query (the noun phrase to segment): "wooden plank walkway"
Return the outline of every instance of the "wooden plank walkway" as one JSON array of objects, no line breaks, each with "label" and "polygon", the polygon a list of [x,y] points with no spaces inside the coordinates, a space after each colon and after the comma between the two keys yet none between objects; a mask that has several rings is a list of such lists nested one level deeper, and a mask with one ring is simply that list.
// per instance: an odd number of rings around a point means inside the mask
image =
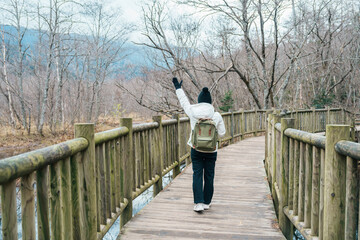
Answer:
[{"label": "wooden plank walkway", "polygon": [[269,189],[263,164],[264,157],[265,137],[253,137],[219,150],[215,173],[215,190],[211,208],[199,214],[193,211],[192,178],[192,172],[191,165],[186,169],[165,189],[151,202],[144,208],[124,227],[121,239],[285,239],[279,230],[275,227],[277,222],[270,195]]}]

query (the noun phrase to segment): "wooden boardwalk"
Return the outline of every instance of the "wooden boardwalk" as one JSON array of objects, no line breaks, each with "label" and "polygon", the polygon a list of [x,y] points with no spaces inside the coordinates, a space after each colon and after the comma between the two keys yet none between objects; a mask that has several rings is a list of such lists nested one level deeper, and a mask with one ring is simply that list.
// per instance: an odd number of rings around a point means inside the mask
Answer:
[{"label": "wooden boardwalk", "polygon": [[121,239],[284,239],[282,233],[276,228],[277,223],[263,164],[265,145],[265,137],[253,137],[219,150],[215,173],[215,190],[211,208],[200,214],[193,211],[192,180],[192,172],[191,165],[186,169],[165,189],[151,202],[144,208],[124,227]]}]

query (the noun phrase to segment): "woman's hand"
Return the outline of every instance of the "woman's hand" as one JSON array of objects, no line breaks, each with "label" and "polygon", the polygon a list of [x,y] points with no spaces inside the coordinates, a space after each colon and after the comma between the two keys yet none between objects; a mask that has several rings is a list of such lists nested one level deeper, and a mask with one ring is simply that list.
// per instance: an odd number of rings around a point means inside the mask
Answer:
[{"label": "woman's hand", "polygon": [[175,89],[180,89],[183,81],[182,81],[179,83],[177,78],[175,77],[174,76],[173,81],[172,79]]}]

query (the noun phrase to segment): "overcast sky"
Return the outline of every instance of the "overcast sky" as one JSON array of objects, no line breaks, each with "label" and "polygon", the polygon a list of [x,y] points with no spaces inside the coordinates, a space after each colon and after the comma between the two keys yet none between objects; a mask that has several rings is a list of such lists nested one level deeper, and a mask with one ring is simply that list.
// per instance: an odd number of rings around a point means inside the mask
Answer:
[{"label": "overcast sky", "polygon": [[130,21],[137,24],[141,22],[141,8],[142,0],[116,0],[111,2],[111,4],[115,6],[120,7],[122,11],[122,14],[127,21]]},{"label": "overcast sky", "polygon": [[143,7],[145,2],[151,2],[151,0],[107,0],[109,5],[109,6],[113,6],[121,9],[121,17],[124,21],[128,23],[133,24],[136,26],[136,30],[131,33],[130,35],[130,39],[128,40],[132,41],[139,42],[140,38],[144,38],[141,34],[140,30],[142,27],[142,5]]},{"label": "overcast sky", "polygon": [[[142,6],[152,3],[152,0],[99,0],[100,2],[104,2],[105,9],[118,11],[117,10],[119,7],[121,11],[119,14],[123,23],[133,24],[138,28],[130,35],[130,41],[138,42],[143,37],[140,32],[143,27],[142,18]],[[205,13],[200,13],[198,10],[194,11],[194,8],[192,7],[181,5],[180,7],[175,5],[174,1],[168,1],[167,6],[169,11],[169,15],[172,16],[180,15],[192,12],[195,12],[197,17],[201,16],[205,16]],[[9,24],[4,18],[5,11],[0,11],[0,24]],[[211,23],[209,19],[205,20],[207,21],[202,22],[202,30],[203,30],[210,26],[211,29]],[[37,27],[36,19],[30,20],[28,27],[33,28]],[[5,7],[7,1],[0,0],[0,7]],[[49,0],[39,0],[45,4],[46,6]],[[271,29],[271,24],[267,27],[267,31]],[[34,0],[29,2],[36,3],[38,0]],[[89,0],[83,0],[83,2],[87,2]],[[231,2],[236,0],[230,0]],[[82,1],[78,1],[81,3]]]}]

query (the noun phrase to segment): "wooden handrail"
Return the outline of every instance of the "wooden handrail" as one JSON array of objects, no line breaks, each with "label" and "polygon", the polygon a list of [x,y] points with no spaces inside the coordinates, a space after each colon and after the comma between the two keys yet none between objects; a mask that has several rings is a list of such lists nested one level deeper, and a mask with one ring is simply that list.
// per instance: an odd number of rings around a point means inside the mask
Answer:
[{"label": "wooden handrail", "polygon": [[342,140],[342,141],[337,142],[335,146],[335,149],[339,154],[350,157],[356,160],[360,160],[360,144],[354,142]]},{"label": "wooden handrail", "polygon": [[177,120],[175,119],[168,119],[170,120],[166,120],[162,121],[163,126],[173,125],[177,124]]},{"label": "wooden handrail", "polygon": [[[21,204],[23,204],[22,222],[23,234],[25,238],[35,237],[35,196],[37,200],[38,233],[41,238],[101,239],[120,215],[122,226],[132,218],[132,200],[150,187],[154,185],[154,196],[162,190],[162,177],[172,170],[174,176],[180,173],[180,166],[182,162],[190,165],[190,148],[187,144],[190,133],[190,118],[177,116],[173,119],[164,120],[159,116],[154,118],[154,123],[133,124],[132,119],[122,118],[120,128],[94,134],[94,124],[78,124],[75,128],[76,138],[72,140],[42,149],[5,159],[0,161],[0,176],[3,236],[9,239],[17,239],[16,196],[16,179],[21,177]],[[220,141],[220,147],[241,140],[247,136],[253,136],[266,131],[266,158],[265,165],[276,203],[276,207],[285,208],[286,198],[291,211],[290,203],[294,208],[294,215],[296,205],[293,200],[301,196],[294,194],[284,198],[284,186],[295,187],[296,183],[295,174],[289,174],[295,183],[279,181],[284,175],[278,173],[288,169],[285,160],[280,164],[275,160],[280,156],[279,151],[289,146],[289,161],[294,160],[294,168],[298,157],[303,159],[297,169],[303,171],[302,176],[309,178],[309,171],[305,164],[311,153],[315,154],[322,149],[324,137],[305,132],[324,131],[326,124],[335,123],[345,123],[351,120],[350,113],[341,109],[295,110],[282,113],[282,117],[296,117],[295,126],[285,129],[278,123],[281,117],[273,115],[273,110],[241,110],[222,114],[226,129],[226,134]],[[300,178],[301,188],[305,195],[304,202],[309,201],[309,188],[305,186],[305,179]],[[304,214],[305,219],[309,219],[309,210],[300,206],[299,212]],[[336,146],[341,153],[348,144],[341,142]],[[281,227],[287,223],[284,213],[281,217]],[[288,145],[279,144],[282,138],[290,141]],[[323,233],[319,222],[319,236]],[[355,155],[348,154],[351,159]],[[295,192],[288,190],[289,194]]]},{"label": "wooden handrail", "polygon": [[83,138],[78,138],[37,150],[25,153],[15,156],[4,159],[0,161],[0,185],[15,179],[26,175],[40,169],[48,165],[53,164],[63,159],[65,159],[76,154],[77,153],[82,151],[87,148],[88,144],[87,140]]},{"label": "wooden handrail", "polygon": [[285,133],[285,135],[291,138],[302,142],[307,143],[313,146],[315,146],[319,148],[325,149],[325,142],[326,138],[323,136],[316,134],[303,131],[295,129],[289,128],[287,128],[284,133]]},{"label": "wooden handrail", "polygon": [[95,134],[95,143],[96,145],[121,137],[126,135],[130,131],[125,127],[121,127],[119,128],[113,129],[106,131],[100,132]]},{"label": "wooden handrail", "polygon": [[151,122],[153,123],[145,123],[137,124],[133,125],[133,132],[139,132],[152,129],[160,127],[159,126],[159,124],[155,122]]},{"label": "wooden handrail", "polygon": [[[357,165],[360,158],[360,144],[350,141],[353,135],[350,125],[353,129],[355,122],[352,113],[342,109],[329,109],[318,111],[312,109],[311,111],[297,110],[285,115],[270,114],[267,120],[266,149],[266,155],[265,166],[273,196],[275,207],[279,217],[279,226],[287,239],[293,239],[293,227],[299,230],[306,239],[354,239],[358,228],[357,222],[359,203],[357,192],[358,186]],[[296,128],[283,125],[283,120],[296,122]],[[321,130],[325,131],[326,125],[326,137],[313,133]],[[285,118],[290,116],[294,118]]]}]

